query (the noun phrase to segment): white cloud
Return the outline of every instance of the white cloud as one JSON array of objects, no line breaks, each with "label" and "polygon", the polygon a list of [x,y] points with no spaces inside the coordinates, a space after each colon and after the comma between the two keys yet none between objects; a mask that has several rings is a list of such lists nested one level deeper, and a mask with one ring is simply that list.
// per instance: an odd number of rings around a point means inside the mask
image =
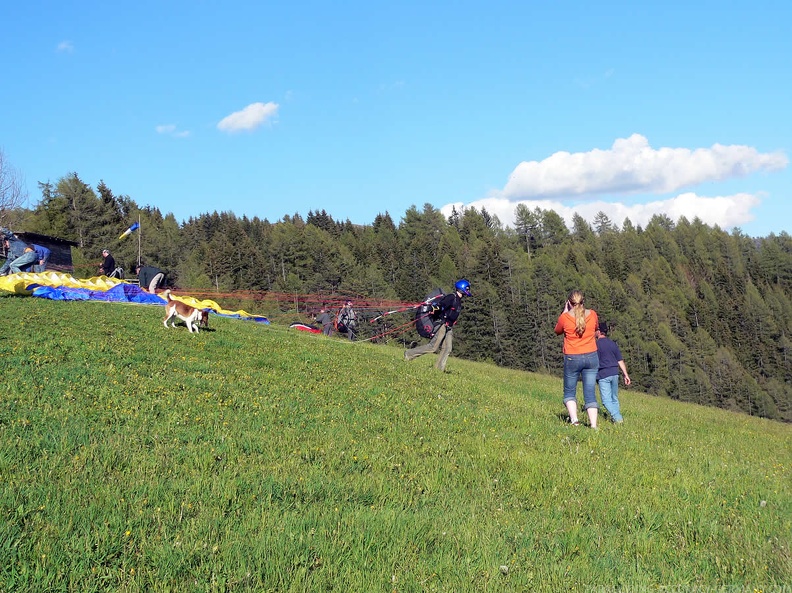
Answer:
[{"label": "white cloud", "polygon": [[190,135],[190,131],[183,131],[177,130],[177,126],[173,124],[166,124],[164,125],[159,125],[155,127],[155,131],[159,134],[169,135],[173,137],[180,138],[184,138]]},{"label": "white cloud", "polygon": [[760,204],[760,197],[745,193],[713,197],[699,196],[694,193],[684,193],[668,199],[630,205],[619,202],[589,201],[574,205],[568,205],[552,200],[522,200],[516,202],[500,197],[491,197],[475,201],[466,205],[459,203],[445,205],[440,210],[446,216],[450,215],[453,206],[459,211],[465,208],[473,207],[480,211],[483,207],[489,213],[497,216],[504,225],[514,228],[514,215],[518,203],[524,203],[531,211],[538,207],[542,210],[555,210],[571,228],[573,215],[577,213],[590,223],[601,210],[620,228],[626,217],[635,225],[645,226],[655,214],[665,214],[676,223],[682,215],[690,221],[697,217],[703,222],[711,226],[717,225],[724,230],[741,226],[753,220],[754,216],[751,210]]},{"label": "white cloud", "polygon": [[240,111],[235,112],[225,117],[217,124],[217,128],[222,131],[229,132],[234,132],[252,130],[260,126],[276,116],[279,106],[277,103],[271,102],[265,103],[258,102],[249,105]]},{"label": "white cloud", "polygon": [[541,161],[522,162],[513,172],[503,190],[492,191],[488,197],[466,204],[459,203],[442,206],[441,211],[448,216],[453,206],[459,211],[467,207],[486,210],[499,218],[504,225],[513,227],[516,204],[523,203],[531,210],[537,208],[556,211],[570,227],[575,213],[591,223],[599,211],[603,212],[619,227],[628,217],[634,225],[645,226],[655,214],[664,214],[676,222],[682,215],[690,221],[697,217],[706,224],[727,229],[744,225],[754,220],[754,210],[760,203],[760,196],[754,193],[741,193],[719,196],[702,196],[692,192],[679,193],[674,196],[651,201],[625,203],[597,198],[599,194],[658,194],[675,192],[687,186],[745,176],[754,172],[779,170],[787,167],[789,160],[783,152],[761,153],[749,146],[716,144],[711,147],[692,150],[683,148],[651,148],[646,138],[637,133],[625,139],[617,139],[609,150],[594,149],[584,153],[558,152]]},{"label": "white cloud", "polygon": [[626,194],[642,192],[655,193],[667,193],[702,183],[744,176],[759,171],[772,171],[786,168],[789,159],[782,152],[760,153],[750,146],[716,144],[709,148],[690,149],[684,148],[652,148],[646,138],[638,133],[627,138],[616,140],[608,150],[595,149],[581,153],[557,152],[541,161],[522,162],[515,168],[500,195],[505,199],[516,201],[534,198],[563,198],[589,196],[607,193]]},{"label": "white cloud", "polygon": [[71,41],[65,40],[61,42],[56,46],[56,51],[60,53],[71,53],[74,51],[74,47]]}]

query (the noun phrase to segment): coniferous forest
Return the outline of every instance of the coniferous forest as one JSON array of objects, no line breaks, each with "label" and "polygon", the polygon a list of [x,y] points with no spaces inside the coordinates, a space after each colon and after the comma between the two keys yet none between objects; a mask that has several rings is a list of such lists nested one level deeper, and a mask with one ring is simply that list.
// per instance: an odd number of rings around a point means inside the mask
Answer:
[{"label": "coniferous forest", "polygon": [[787,233],[754,239],[737,230],[730,232],[692,220],[656,216],[643,228],[628,220],[612,221],[602,212],[592,222],[576,216],[570,230],[556,212],[516,206],[514,229],[482,210],[469,209],[446,216],[429,204],[408,209],[397,221],[386,210],[365,226],[336,220],[324,210],[286,216],[275,222],[221,212],[207,213],[179,223],[172,214],[163,214],[155,207],[137,205],[129,196],[117,195],[101,181],[94,189],[73,172],[54,183],[39,183],[41,197],[35,209],[16,211],[15,228],[77,241],[73,254],[76,277],[95,276],[102,248],[109,246],[120,264],[131,270],[138,257],[138,242],[118,240],[119,233],[140,219],[143,232],[142,262],[162,268],[177,287],[198,290],[272,292],[311,295],[349,295],[418,303],[436,286],[448,290],[459,276],[470,280],[474,297],[467,300],[454,338],[454,356],[561,376],[561,341],[552,331],[570,289],[580,288],[621,347],[635,389],[679,400],[792,422],[792,237]]}]

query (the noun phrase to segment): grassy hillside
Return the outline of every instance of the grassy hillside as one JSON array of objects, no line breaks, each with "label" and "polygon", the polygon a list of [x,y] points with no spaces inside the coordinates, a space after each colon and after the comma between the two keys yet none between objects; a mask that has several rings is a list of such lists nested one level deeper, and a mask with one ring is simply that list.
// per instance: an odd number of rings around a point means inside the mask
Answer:
[{"label": "grassy hillside", "polygon": [[3,365],[0,405],[0,591],[467,591],[656,590],[658,586],[731,591],[788,591],[792,576],[792,426],[621,390],[625,425],[602,424],[600,431],[565,424],[560,380],[451,358],[447,374],[434,372],[432,354],[406,364],[399,349],[302,333],[284,327],[211,317],[212,331],[191,335],[183,328],[166,330],[161,324],[162,308],[89,302],[67,303],[6,296],[0,299],[0,349]]}]

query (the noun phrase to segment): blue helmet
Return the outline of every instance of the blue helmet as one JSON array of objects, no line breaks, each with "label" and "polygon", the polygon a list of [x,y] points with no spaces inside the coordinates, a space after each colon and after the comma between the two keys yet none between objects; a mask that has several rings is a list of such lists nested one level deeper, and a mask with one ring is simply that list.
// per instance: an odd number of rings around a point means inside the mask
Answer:
[{"label": "blue helmet", "polygon": [[470,290],[470,282],[466,279],[459,279],[455,284],[455,289],[463,294],[467,296],[472,296]]}]

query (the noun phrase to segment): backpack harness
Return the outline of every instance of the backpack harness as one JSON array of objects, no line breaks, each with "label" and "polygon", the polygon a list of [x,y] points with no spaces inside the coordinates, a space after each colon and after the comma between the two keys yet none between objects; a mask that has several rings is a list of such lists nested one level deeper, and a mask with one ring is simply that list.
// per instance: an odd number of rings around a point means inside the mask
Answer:
[{"label": "backpack harness", "polygon": [[440,308],[440,302],[445,295],[441,289],[437,288],[432,291],[427,297],[427,299],[416,308],[415,317],[415,327],[417,332],[421,337],[428,338],[432,338],[437,332],[444,321],[442,311]]}]

